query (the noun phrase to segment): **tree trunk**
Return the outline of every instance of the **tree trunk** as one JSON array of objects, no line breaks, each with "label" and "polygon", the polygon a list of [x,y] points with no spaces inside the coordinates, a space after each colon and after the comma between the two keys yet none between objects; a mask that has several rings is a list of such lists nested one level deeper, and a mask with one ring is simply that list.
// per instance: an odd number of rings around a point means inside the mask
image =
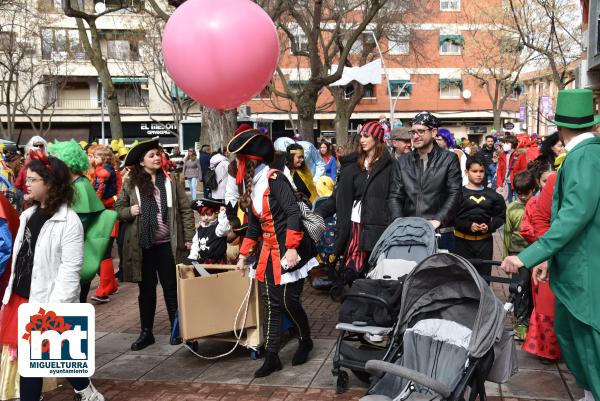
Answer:
[{"label": "tree trunk", "polygon": [[202,130],[200,140],[202,144],[209,144],[213,152],[219,149],[225,149],[233,133],[237,128],[237,110],[230,110],[223,112],[219,110],[204,107],[202,115]]},{"label": "tree trunk", "polygon": [[336,138],[336,145],[345,145],[348,139],[349,128],[351,112],[350,114],[343,106],[342,108],[338,103],[336,110],[335,122]]},{"label": "tree trunk", "polygon": [[303,140],[315,143],[314,128],[317,98],[318,98],[318,90],[310,90],[306,87],[302,92],[296,104],[298,115],[298,130],[303,139]]},{"label": "tree trunk", "polygon": [[494,124],[493,122],[494,128],[496,129],[498,136],[499,134],[500,136],[503,131],[501,116],[502,109],[493,108],[493,118]]}]

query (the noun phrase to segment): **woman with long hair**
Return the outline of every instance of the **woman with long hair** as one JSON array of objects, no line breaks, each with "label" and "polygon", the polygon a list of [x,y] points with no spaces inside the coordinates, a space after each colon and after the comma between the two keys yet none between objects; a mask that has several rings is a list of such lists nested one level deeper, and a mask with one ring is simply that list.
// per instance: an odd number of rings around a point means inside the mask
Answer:
[{"label": "woman with long hair", "polygon": [[558,132],[556,131],[545,138],[542,142],[540,148],[541,153],[537,160],[539,160],[550,165],[553,170],[556,158],[564,152],[564,146],[561,140],[560,140]]},{"label": "woman with long hair", "polygon": [[343,169],[336,191],[337,232],[336,245],[338,256],[343,257],[345,281],[350,284],[355,279],[363,275],[370,255],[377,241],[390,222],[388,203],[392,172],[393,160],[384,143],[384,129],[380,123],[374,121],[364,124],[360,132],[359,146],[356,161]]},{"label": "woman with long hair", "polygon": [[328,176],[335,182],[337,178],[337,161],[333,154],[332,149],[332,145],[326,141],[322,141],[319,148],[320,152],[320,156],[325,164],[325,175]]},{"label": "woman with long hair", "polygon": [[299,346],[292,360],[292,365],[299,365],[305,363],[313,346],[308,319],[300,300],[304,282],[311,268],[317,265],[315,244],[304,229],[295,195],[290,183],[281,171],[269,169],[268,163],[272,162],[274,154],[274,146],[270,139],[255,129],[243,132],[232,139],[228,145],[228,151],[237,155],[236,183],[244,188],[240,201],[248,216],[248,228],[240,250],[240,254],[237,266],[242,271],[249,257],[256,254],[258,259],[254,273],[259,285],[264,302],[265,318],[264,326],[266,355],[263,365],[254,373],[254,377],[265,377],[282,368],[282,364],[279,358],[282,313],[286,312],[294,324],[299,340]]},{"label": "woman with long hair", "polygon": [[[157,276],[161,284],[171,327],[173,326],[177,310],[177,296],[175,258],[190,249],[195,232],[194,219],[189,200],[182,185],[165,171],[163,160],[163,151],[157,139],[141,142],[130,150],[124,164],[130,167],[130,174],[124,183],[122,192],[115,206],[121,220],[128,222],[124,235],[123,262],[123,281],[138,282],[141,329],[140,337],[130,346],[133,351],[141,350],[154,343],[153,329],[156,306],[156,294]],[[170,344],[175,345],[181,341],[173,338]]]},{"label": "woman with long hair", "polygon": [[[10,354],[16,353],[17,343],[17,308],[24,303],[75,303],[79,301],[80,281],[80,272],[83,265],[83,246],[84,236],[83,227],[78,216],[70,206],[73,200],[73,191],[69,169],[61,160],[35,150],[31,154],[26,173],[26,185],[33,205],[21,215],[19,229],[14,241],[12,268],[10,279],[3,298],[3,306],[0,316],[0,344],[13,350]],[[26,401],[39,401],[42,392],[43,378],[20,377],[20,399]],[[103,401],[104,397],[95,389],[88,378],[71,378],[67,379],[82,400],[91,401]]]}]

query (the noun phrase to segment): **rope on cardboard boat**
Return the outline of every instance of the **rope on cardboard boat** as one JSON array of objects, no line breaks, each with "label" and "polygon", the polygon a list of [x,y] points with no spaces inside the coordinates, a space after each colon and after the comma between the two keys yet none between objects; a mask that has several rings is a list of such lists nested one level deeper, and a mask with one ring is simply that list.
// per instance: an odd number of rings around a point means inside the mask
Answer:
[{"label": "rope on cardboard boat", "polygon": [[[223,354],[215,356],[205,356],[201,355],[195,351],[189,346],[184,342],[184,346],[190,350],[193,354],[202,359],[209,360],[213,360],[221,358],[229,355],[233,353],[238,346],[240,342],[242,337],[243,331],[247,318],[247,316],[253,284],[253,278],[249,276],[249,286],[245,296],[237,312],[234,320],[233,329],[234,335],[236,339],[236,342],[231,350]],[[241,311],[244,306],[245,303],[245,309],[242,324],[239,330],[239,336],[236,328]]]}]

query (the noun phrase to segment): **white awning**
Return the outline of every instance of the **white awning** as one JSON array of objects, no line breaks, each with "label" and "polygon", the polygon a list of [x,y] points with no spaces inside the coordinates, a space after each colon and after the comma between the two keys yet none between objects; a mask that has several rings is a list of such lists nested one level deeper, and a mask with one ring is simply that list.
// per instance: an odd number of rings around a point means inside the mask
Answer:
[{"label": "white awning", "polygon": [[[357,67],[345,67],[341,79],[329,85],[332,86],[345,86],[354,81],[356,81],[363,85],[372,84],[380,84],[382,81],[382,67],[381,60],[378,59],[363,66]],[[332,73],[338,67],[336,66],[332,67]]]}]

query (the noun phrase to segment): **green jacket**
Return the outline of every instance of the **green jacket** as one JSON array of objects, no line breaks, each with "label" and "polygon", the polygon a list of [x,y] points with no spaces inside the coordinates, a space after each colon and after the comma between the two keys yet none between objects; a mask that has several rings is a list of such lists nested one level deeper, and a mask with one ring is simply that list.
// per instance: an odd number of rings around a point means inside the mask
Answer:
[{"label": "green jacket", "polygon": [[506,222],[504,226],[504,245],[503,256],[506,257],[506,256],[520,252],[527,247],[528,243],[520,234],[520,230],[522,223],[525,210],[525,205],[518,199],[508,205],[506,212]]},{"label": "green jacket", "polygon": [[[129,179],[125,179],[119,199],[115,202],[115,209],[118,213],[120,220],[126,222],[124,237],[123,256],[122,264],[124,281],[133,282],[141,282],[142,260],[142,250],[139,244],[139,231],[141,227],[141,222],[139,216],[132,217],[130,212],[131,206],[139,204],[139,198],[135,187],[131,185]],[[191,202],[182,186],[178,181],[171,178],[167,183],[171,190],[171,205],[168,211],[169,228],[171,236],[171,247],[175,261],[187,253],[185,242],[192,242],[195,232],[195,224],[193,212],[190,206]]]},{"label": "green jacket", "polygon": [[528,269],[544,261],[549,260],[549,267],[551,287],[558,301],[565,305],[576,318],[600,331],[600,187],[597,176],[600,171],[600,138],[594,137],[583,141],[574,147],[566,158],[558,174],[553,196],[551,226],[544,236],[522,252],[519,257]]}]

